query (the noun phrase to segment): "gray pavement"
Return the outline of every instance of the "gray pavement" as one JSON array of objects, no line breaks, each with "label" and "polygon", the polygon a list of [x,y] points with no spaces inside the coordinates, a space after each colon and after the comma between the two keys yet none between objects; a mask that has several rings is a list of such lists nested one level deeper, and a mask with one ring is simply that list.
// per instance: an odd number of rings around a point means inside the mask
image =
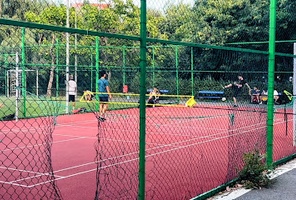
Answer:
[{"label": "gray pavement", "polygon": [[273,183],[267,188],[260,189],[256,190],[248,190],[243,188],[235,189],[231,189],[228,191],[226,191],[221,194],[209,199],[216,200],[296,200],[296,158],[286,164],[281,166],[274,170],[272,174]]}]

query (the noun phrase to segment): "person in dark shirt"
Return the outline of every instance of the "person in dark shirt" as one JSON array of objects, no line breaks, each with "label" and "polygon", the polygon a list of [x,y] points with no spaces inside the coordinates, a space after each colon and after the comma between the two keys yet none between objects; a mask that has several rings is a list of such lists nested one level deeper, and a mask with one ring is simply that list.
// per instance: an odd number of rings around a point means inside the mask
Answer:
[{"label": "person in dark shirt", "polygon": [[238,80],[230,84],[223,87],[224,89],[228,88],[232,88],[232,93],[234,104],[233,106],[235,107],[239,106],[237,104],[237,98],[239,94],[241,94],[243,86],[245,85],[247,86],[249,90],[251,90],[250,86],[248,84],[244,79],[242,75],[239,75],[237,76]]}]

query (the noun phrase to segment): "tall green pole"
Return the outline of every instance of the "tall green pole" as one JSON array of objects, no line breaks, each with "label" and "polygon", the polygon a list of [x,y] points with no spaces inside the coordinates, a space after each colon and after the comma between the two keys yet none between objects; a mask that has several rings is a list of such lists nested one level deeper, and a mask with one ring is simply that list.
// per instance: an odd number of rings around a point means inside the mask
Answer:
[{"label": "tall green pole", "polygon": [[152,82],[153,84],[153,88],[155,85],[155,50],[153,45],[152,47],[152,60],[153,74],[153,78],[152,76],[153,80]]},{"label": "tall green pole", "polygon": [[123,46],[122,54],[123,58],[123,86],[126,85],[126,46]]},{"label": "tall green pole", "polygon": [[141,75],[140,84],[140,122],[139,127],[140,125],[139,148],[139,180],[138,199],[140,200],[144,200],[145,198],[145,170],[146,172],[145,165],[146,160],[145,155],[146,133],[146,101],[145,103],[146,95],[146,86],[145,82],[146,78],[146,71],[147,59],[146,55],[147,41],[146,42],[147,38],[146,31],[147,33],[147,23],[146,8],[147,10],[146,0],[141,0],[140,17],[140,39],[141,37],[140,44],[140,67],[141,72],[140,77]]},{"label": "tall green pole", "polygon": [[270,19],[269,40],[269,55],[268,76],[268,106],[267,127],[267,164],[269,168],[272,168],[273,162],[273,128],[274,118],[273,114],[274,100],[274,81],[275,59],[275,44],[276,22],[276,10],[277,0],[271,0],[270,3]]},{"label": "tall green pole", "polygon": [[179,64],[178,66],[179,62],[178,53],[178,49],[179,49],[177,45],[175,48],[175,59],[176,73],[176,94],[179,95],[179,77],[178,79],[179,75]]},{"label": "tall green pole", "polygon": [[191,65],[191,84],[192,94],[191,92],[192,96],[194,96],[194,76],[193,69],[194,65],[193,62],[194,64],[193,51],[193,47],[191,47],[191,63],[190,61]]},{"label": "tall green pole", "polygon": [[[95,84],[95,88],[96,92],[95,90],[97,96],[96,99],[98,99],[98,92],[99,90],[98,85],[98,81],[100,77],[99,76],[99,69],[100,71],[99,67],[100,69],[99,62],[99,37],[96,37],[96,55],[95,60],[96,58],[96,65],[95,63],[96,69],[96,77]],[[98,106],[97,104],[97,110],[98,108],[99,104]]]},{"label": "tall green pole", "polygon": [[26,77],[25,60],[25,29],[23,26],[22,31],[22,35],[21,52],[21,56],[22,62],[21,60],[22,70],[22,79],[21,77],[22,84],[22,88],[21,92],[22,90],[23,102],[23,114],[25,118],[26,116]]},{"label": "tall green pole", "polygon": [[8,81],[7,70],[9,65],[8,64],[8,54],[4,54],[4,63],[5,69],[4,67],[5,71],[5,91],[6,97],[9,97],[9,88],[8,83],[9,85]]},{"label": "tall green pole", "polygon": [[60,96],[59,95],[59,40],[57,37],[56,42],[56,97]]},{"label": "tall green pole", "polygon": [[93,90],[93,66],[94,68],[93,61],[93,49],[92,46],[90,50],[91,60],[91,76],[90,77],[91,81],[90,88],[92,92]]}]

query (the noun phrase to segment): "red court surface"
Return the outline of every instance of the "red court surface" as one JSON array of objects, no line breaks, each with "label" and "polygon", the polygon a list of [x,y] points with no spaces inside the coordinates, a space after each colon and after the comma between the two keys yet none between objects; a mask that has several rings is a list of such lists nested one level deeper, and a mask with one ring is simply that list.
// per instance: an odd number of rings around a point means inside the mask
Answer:
[{"label": "red court surface", "polygon": [[[97,134],[100,133],[100,143],[105,161],[102,165],[103,170],[101,180],[102,185],[100,199],[137,199],[138,182],[139,114],[139,109],[130,109],[109,112],[107,121],[99,124],[101,131],[98,132],[98,122],[93,114],[88,114],[69,116],[58,119],[58,125],[54,131],[53,160],[56,178],[63,197],[67,199],[93,199],[95,194],[96,170],[95,160],[96,156],[94,147],[97,142]],[[196,109],[182,108],[175,109],[169,108],[152,108],[147,110],[147,116],[146,125],[147,129],[146,146],[146,177],[147,199],[159,199],[166,198],[175,200],[176,196],[189,197],[194,194],[187,194],[198,182],[199,173],[193,169],[205,171],[211,166],[197,164],[202,160],[211,159],[204,163],[209,163],[215,170],[207,177],[212,180],[207,183],[203,180],[199,183],[202,188],[208,188],[214,180],[219,180],[227,174],[225,166],[226,158],[215,160],[215,153],[208,144],[220,142],[216,147],[225,152],[227,147],[228,127],[228,116],[227,111],[220,110],[210,116]],[[210,129],[214,120],[219,119],[220,125]],[[182,179],[189,179],[183,183]],[[190,181],[194,176],[196,180]],[[113,176],[118,173],[122,174]]]},{"label": "red court surface", "polygon": [[[40,131],[46,132],[45,124],[52,121],[40,120],[27,120],[18,122],[18,128],[11,122],[2,122],[1,133],[6,143],[6,137],[18,134],[16,138],[9,140],[5,150],[3,144],[1,148],[2,152],[14,152],[20,141],[27,147],[22,150],[34,150],[33,155],[29,153],[22,153],[16,160],[12,158],[0,164],[2,174],[15,174],[8,179],[0,180],[4,187],[0,190],[1,194],[7,192],[6,188],[10,187],[15,183],[14,188],[17,192],[17,187],[28,188],[27,192],[33,197],[32,187],[46,190],[41,186],[53,187],[47,185],[50,181],[46,172],[36,171],[28,172],[25,164],[15,165],[14,169],[8,167],[12,161],[21,163],[22,156],[32,156],[32,162],[36,157],[43,158],[36,162],[36,166],[40,166],[37,170],[51,168],[41,166],[38,162],[46,162],[47,148],[43,147],[45,141],[52,143],[51,161],[55,179],[63,199],[80,200],[92,199],[96,196],[100,199],[137,199],[138,192],[139,150],[139,109],[134,108],[114,111],[109,111],[106,122],[98,122],[93,113],[59,116],[51,138],[46,134],[40,135]],[[266,146],[266,113],[249,111],[244,108],[236,109],[228,107],[211,108],[200,106],[196,108],[181,107],[177,108],[163,107],[149,108],[146,112],[146,199],[188,199],[208,191],[234,178],[237,174],[237,169],[242,167],[242,154],[257,147],[264,151]],[[279,158],[295,151],[295,147],[291,146],[292,138],[290,129],[292,124],[291,115],[286,119],[282,113],[275,115],[274,135],[275,141],[274,146],[275,150],[274,157]],[[23,141],[26,135],[23,126],[28,126],[28,132],[33,132],[28,141]],[[35,142],[40,152],[28,146]],[[13,195],[3,195],[4,199],[13,199]],[[39,173],[44,179],[37,178],[31,174]],[[278,149],[284,142],[286,146],[281,149]],[[24,180],[18,180],[20,173]],[[43,199],[54,199],[51,196]],[[52,193],[55,191],[47,190],[46,192]],[[284,132],[286,126],[289,131]],[[2,154],[0,159],[5,159]],[[28,178],[31,182],[25,182]]]}]

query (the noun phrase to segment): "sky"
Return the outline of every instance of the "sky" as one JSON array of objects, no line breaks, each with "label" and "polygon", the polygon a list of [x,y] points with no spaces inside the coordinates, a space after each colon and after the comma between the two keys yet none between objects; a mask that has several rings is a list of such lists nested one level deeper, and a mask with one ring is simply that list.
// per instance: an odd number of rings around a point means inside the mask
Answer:
[{"label": "sky", "polygon": [[[173,4],[177,4],[182,3],[182,2],[190,5],[193,6],[194,2],[194,0],[149,0],[145,1],[147,2],[147,7],[150,8],[154,8],[162,10],[166,8],[169,5]],[[134,0],[134,2],[136,5],[140,5],[140,0]]]},{"label": "sky", "polygon": [[[182,2],[190,5],[193,6],[195,0],[147,0],[147,7],[150,8],[156,9],[163,10],[170,4],[177,4]],[[112,0],[89,0],[90,3],[107,3],[111,1]],[[66,5],[67,5],[67,0],[50,0],[56,3],[62,3]],[[72,3],[81,3],[84,1],[82,0],[69,0],[71,4]],[[140,0],[133,0],[135,4],[139,6],[140,4]]]}]

